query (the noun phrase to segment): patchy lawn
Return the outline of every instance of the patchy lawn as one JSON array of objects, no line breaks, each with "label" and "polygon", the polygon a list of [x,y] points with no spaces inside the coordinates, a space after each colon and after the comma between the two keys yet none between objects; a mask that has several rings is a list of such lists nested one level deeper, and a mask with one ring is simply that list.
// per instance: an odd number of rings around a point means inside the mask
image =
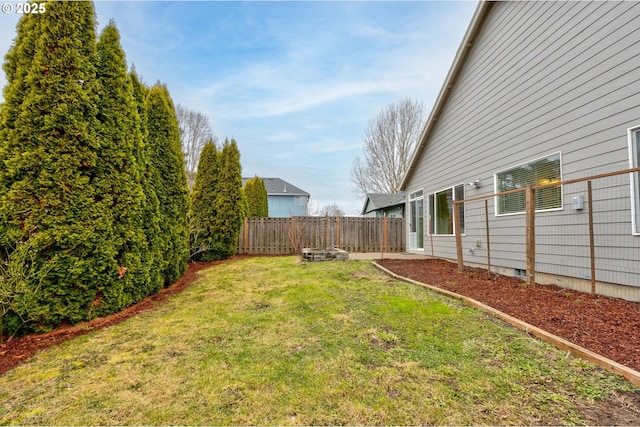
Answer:
[{"label": "patchy lawn", "polygon": [[377,261],[382,266],[401,276],[462,295],[469,297],[590,350],[635,370],[640,370],[640,303],[570,290],[551,285],[528,285],[520,279],[496,274],[489,274],[486,270],[467,267],[463,273],[457,272],[457,265],[443,259],[415,260],[387,260]]},{"label": "patchy lawn", "polygon": [[631,397],[638,394],[637,389],[620,379],[503,324],[459,302],[385,276],[365,261],[302,263],[295,257],[260,258],[220,264],[202,271],[198,282],[155,308],[109,328],[93,332],[50,349],[0,377],[0,424],[93,425],[164,425],[168,424],[229,425],[288,425],[367,424],[374,425],[443,424],[469,425],[486,424],[640,424]]}]

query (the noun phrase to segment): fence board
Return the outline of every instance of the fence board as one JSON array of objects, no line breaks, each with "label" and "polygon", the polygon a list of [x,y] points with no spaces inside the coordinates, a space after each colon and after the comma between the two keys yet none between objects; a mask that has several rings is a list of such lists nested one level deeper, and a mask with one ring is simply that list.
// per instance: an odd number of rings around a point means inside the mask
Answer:
[{"label": "fence board", "polygon": [[385,236],[384,248],[385,252],[403,252],[405,248],[405,235],[404,220],[400,218],[337,217],[292,217],[288,218],[247,218],[238,239],[238,254],[255,254],[284,255],[301,253],[302,248],[306,247],[323,249],[336,247],[351,252],[378,252],[382,251],[383,221],[387,221],[387,230]]}]

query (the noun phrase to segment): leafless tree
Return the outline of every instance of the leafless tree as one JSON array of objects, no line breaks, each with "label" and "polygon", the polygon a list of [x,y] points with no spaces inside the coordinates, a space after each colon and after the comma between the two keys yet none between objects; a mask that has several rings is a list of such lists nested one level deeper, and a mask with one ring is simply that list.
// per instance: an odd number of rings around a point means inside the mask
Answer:
[{"label": "leafless tree", "polygon": [[211,139],[217,144],[217,137],[214,136],[207,116],[200,112],[188,108],[178,104],[176,108],[176,113],[179,125],[181,137],[181,144],[185,159],[185,166],[188,174],[193,174],[196,172],[201,151],[205,144]]},{"label": "leafless tree", "polygon": [[328,204],[321,208],[317,216],[321,216],[340,217],[345,216],[345,214],[343,210],[335,203],[331,204]]},{"label": "leafless tree", "polygon": [[352,164],[351,179],[354,193],[363,198],[369,193],[393,193],[398,192],[412,156],[426,122],[425,110],[422,103],[406,98],[398,102],[391,104],[374,118],[370,120],[365,131],[363,157],[357,156]]},{"label": "leafless tree", "polygon": [[337,203],[322,205],[313,201],[310,196],[308,203],[306,216],[311,216],[315,217],[322,216],[345,216],[344,211],[339,207]]}]

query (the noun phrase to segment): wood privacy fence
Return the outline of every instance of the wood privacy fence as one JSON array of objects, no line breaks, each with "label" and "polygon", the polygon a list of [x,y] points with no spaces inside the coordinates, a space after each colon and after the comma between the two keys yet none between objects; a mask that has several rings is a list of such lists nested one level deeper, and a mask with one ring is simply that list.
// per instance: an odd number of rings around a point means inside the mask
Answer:
[{"label": "wood privacy fence", "polygon": [[239,237],[238,248],[238,254],[261,254],[278,255],[299,254],[304,247],[324,249],[336,247],[351,252],[403,252],[405,248],[404,220],[400,218],[327,217],[292,217],[288,218],[246,218]]}]

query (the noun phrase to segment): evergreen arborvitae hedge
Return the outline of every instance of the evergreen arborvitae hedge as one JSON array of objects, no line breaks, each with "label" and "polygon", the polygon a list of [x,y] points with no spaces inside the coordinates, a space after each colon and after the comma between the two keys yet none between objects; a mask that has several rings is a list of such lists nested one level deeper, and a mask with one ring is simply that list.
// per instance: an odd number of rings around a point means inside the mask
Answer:
[{"label": "evergreen arborvitae hedge", "polygon": [[98,55],[97,75],[100,83],[100,95],[98,99],[98,117],[101,124],[100,131],[101,146],[97,154],[100,160],[96,168],[99,180],[94,181],[94,186],[102,193],[108,195],[102,201],[103,209],[113,212],[113,230],[117,254],[116,258],[119,268],[118,279],[104,292],[104,299],[100,305],[106,313],[124,308],[158,290],[151,281],[150,270],[153,254],[147,251],[148,245],[143,222],[147,202],[142,184],[146,158],[143,154],[144,144],[132,81],[128,73],[124,52],[120,44],[120,36],[112,20],[102,31],[97,45]]},{"label": "evergreen arborvitae hedge", "polygon": [[256,176],[250,179],[245,183],[244,190],[245,196],[247,200],[248,210],[247,215],[250,217],[268,217],[268,196],[266,188],[262,179]]},{"label": "evergreen arborvitae hedge", "polygon": [[217,215],[216,208],[220,170],[220,154],[212,140],[206,143],[201,152],[194,184],[191,194],[191,201],[189,215],[189,219],[191,247],[191,258],[200,261],[211,261],[221,258],[220,249],[217,245],[216,238],[217,232],[215,219]]},{"label": "evergreen arborvitae hedge", "polygon": [[102,148],[99,134],[98,107],[99,83],[96,77],[96,41],[94,8],[91,2],[56,2],[46,2],[46,13],[35,16],[26,15],[6,66],[9,78],[2,110],[2,149],[0,153],[3,172],[0,178],[0,212],[3,249],[10,251],[19,242],[29,241],[38,265],[49,261],[50,272],[39,284],[40,299],[32,306],[31,318],[37,318],[38,328],[47,329],[66,320],[75,322],[95,317],[110,286],[117,280],[119,270],[117,241],[112,212],[106,208],[110,202],[98,154]]},{"label": "evergreen arborvitae hedge", "polygon": [[161,270],[165,285],[170,285],[185,272],[189,256],[189,231],[187,219],[188,203],[188,187],[183,154],[181,149],[179,129],[174,106],[166,86],[157,83],[149,91],[147,98],[148,142],[151,150],[150,175],[151,184],[156,191],[160,208],[160,231],[157,241],[163,255],[163,261]]},{"label": "evergreen arborvitae hedge", "polygon": [[220,258],[227,258],[237,253],[238,238],[243,221],[246,216],[247,207],[243,192],[240,159],[240,154],[236,142],[232,138],[231,142],[225,140],[220,157],[220,171],[215,202],[216,216],[214,221],[216,231],[214,243],[215,249],[219,254]]},{"label": "evergreen arborvitae hedge", "polygon": [[[22,110],[21,106],[24,101],[28,88],[25,79],[36,51],[36,45],[39,33],[39,25],[42,21],[35,15],[26,14],[20,19],[17,26],[17,36],[13,45],[7,53],[3,65],[8,84],[3,89],[4,102],[0,109],[0,161],[0,201],[10,189],[12,184],[15,180],[15,175],[4,162],[10,158],[18,148],[14,138],[19,130],[16,129],[16,121]],[[0,249],[0,260],[7,255],[7,251],[16,243],[9,240],[7,219],[0,216]],[[0,215],[4,215],[4,205],[0,203]]]},{"label": "evergreen arborvitae hedge", "polygon": [[185,272],[189,254],[188,207],[188,187],[173,103],[165,86],[145,87],[134,71],[128,74],[118,32],[113,22],[106,26],[97,42],[93,2],[46,2],[46,12],[38,15],[24,15],[18,23],[16,39],[6,56],[3,67],[7,76],[3,103],[0,108],[0,263],[10,262],[11,269],[1,269],[1,274],[11,276],[5,283],[21,283],[21,293],[36,295],[28,305],[7,305],[13,296],[2,299],[0,332],[14,333],[25,318],[30,321],[30,330],[46,330],[67,321],[73,323],[117,311],[172,283]]},{"label": "evergreen arborvitae hedge", "polygon": [[21,17],[17,26],[17,35],[12,46],[6,54],[3,66],[7,79],[7,84],[3,90],[4,101],[0,109],[0,249],[0,259],[4,259],[13,249],[20,237],[14,229],[12,233],[9,221],[9,209],[7,196],[13,185],[21,176],[20,172],[11,166],[11,160],[20,155],[20,142],[16,139],[19,134],[25,139],[24,129],[16,129],[16,123],[18,119],[18,126],[23,126],[25,119],[19,120],[19,116],[24,110],[22,105],[25,100],[29,88],[25,80],[35,54],[39,33],[39,26],[42,21],[35,15],[28,14]]},{"label": "evergreen arborvitae hedge", "polygon": [[146,260],[149,266],[149,290],[158,292],[164,285],[164,279],[162,269],[163,262],[162,245],[160,238],[160,226],[161,216],[158,198],[153,184],[157,171],[150,163],[152,155],[151,147],[148,141],[148,124],[146,100],[149,89],[142,83],[134,68],[129,74],[133,89],[133,93],[137,108],[139,119],[139,126],[143,143],[134,154],[140,168],[140,178],[145,197],[145,205],[143,215],[143,227],[147,243]]}]

